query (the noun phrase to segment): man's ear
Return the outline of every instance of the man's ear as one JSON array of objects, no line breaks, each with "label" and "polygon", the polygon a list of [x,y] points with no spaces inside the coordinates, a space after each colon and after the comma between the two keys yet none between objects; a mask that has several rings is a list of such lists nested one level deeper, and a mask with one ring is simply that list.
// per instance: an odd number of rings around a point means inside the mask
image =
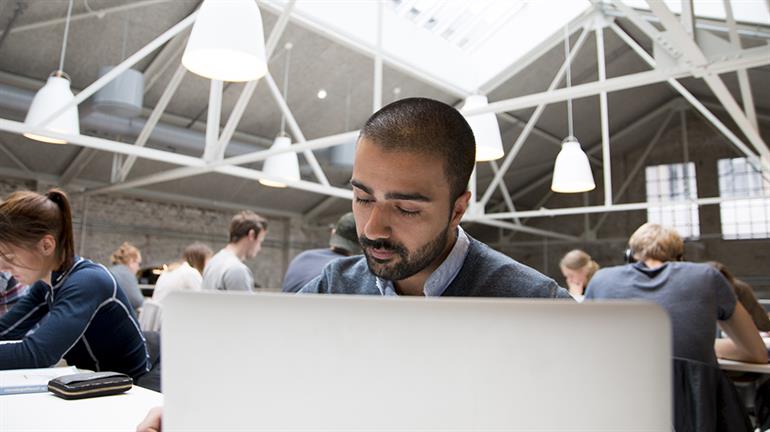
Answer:
[{"label": "man's ear", "polygon": [[37,248],[39,253],[46,257],[54,256],[56,249],[56,241],[54,237],[50,234],[46,234],[38,241]]},{"label": "man's ear", "polygon": [[450,222],[450,226],[455,229],[459,224],[464,214],[467,210],[471,196],[471,191],[466,191],[455,200],[453,204],[451,217]]}]

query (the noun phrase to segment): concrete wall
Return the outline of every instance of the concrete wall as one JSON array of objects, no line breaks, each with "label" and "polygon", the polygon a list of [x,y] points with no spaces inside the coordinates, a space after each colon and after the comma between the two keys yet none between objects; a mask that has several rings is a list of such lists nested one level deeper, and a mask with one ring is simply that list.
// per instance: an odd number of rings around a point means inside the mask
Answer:
[{"label": "concrete wall", "polygon": [[[208,244],[215,252],[226,244],[228,237],[228,226],[235,211],[210,209],[119,196],[103,195],[85,198],[76,196],[71,200],[77,254],[108,265],[110,255],[123,241],[129,241],[141,250],[143,257],[143,267],[163,264],[177,260],[186,246],[193,242],[198,241]],[[267,235],[260,255],[245,262],[253,271],[256,283],[265,288],[279,288],[287,265],[290,259],[304,249],[327,246],[329,232],[325,229],[310,229],[303,227],[300,220],[295,218],[271,218]],[[26,189],[44,192],[51,186],[28,182],[0,179],[0,196],[5,196],[12,191]]]},{"label": "concrete wall", "polygon": [[[646,211],[609,213],[604,223],[595,234],[595,238],[577,242],[561,242],[517,234],[510,238],[504,237],[502,241],[491,240],[498,249],[564,283],[557,264],[563,255],[572,248],[585,249],[602,266],[621,264],[628,237],[639,226],[647,220]],[[746,240],[722,240],[719,205],[699,207],[701,237],[686,243],[685,259],[692,261],[718,260],[723,262],[739,277],[749,282],[764,296],[770,298],[770,239]],[[742,157],[709,123],[689,109],[685,118],[689,160],[695,162],[698,198],[719,196],[717,163],[718,159]],[[685,160],[681,122],[677,114],[645,162],[644,166],[661,164],[680,163]],[[530,219],[528,224],[537,227],[582,236],[587,222],[593,228],[602,214]],[[612,166],[613,191],[617,192],[642,154],[647,143],[643,143],[613,155]],[[616,202],[644,202],[646,198],[644,167],[632,180],[626,195]],[[554,195],[544,206],[548,208],[556,208],[585,205],[584,194],[566,195]],[[588,205],[602,205],[604,200],[601,170],[594,169],[594,176],[597,181],[597,189],[587,194]],[[653,123],[648,126],[656,129],[660,126]],[[613,142],[612,146],[627,145]]]}]

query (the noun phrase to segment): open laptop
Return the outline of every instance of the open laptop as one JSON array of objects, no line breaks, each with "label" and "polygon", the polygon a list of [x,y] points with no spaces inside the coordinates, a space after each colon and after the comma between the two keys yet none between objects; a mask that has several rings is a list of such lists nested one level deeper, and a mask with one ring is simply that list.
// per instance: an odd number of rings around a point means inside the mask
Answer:
[{"label": "open laptop", "polygon": [[652,304],[608,303],[584,304],[552,301],[464,298],[434,299],[355,296],[216,293],[173,293],[165,302],[162,332],[164,411],[164,431],[214,430],[361,431],[671,431],[671,328],[665,312]]}]

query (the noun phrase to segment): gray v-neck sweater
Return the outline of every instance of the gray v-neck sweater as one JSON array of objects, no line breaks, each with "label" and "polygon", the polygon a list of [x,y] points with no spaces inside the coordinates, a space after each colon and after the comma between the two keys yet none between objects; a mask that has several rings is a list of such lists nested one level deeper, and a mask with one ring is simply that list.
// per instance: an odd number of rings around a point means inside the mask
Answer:
[{"label": "gray v-neck sweater", "polygon": [[[570,295],[553,280],[531,268],[519,263],[511,258],[468,236],[470,242],[467,255],[459,272],[444,292],[442,296],[549,298],[560,298],[571,299]],[[321,275],[310,282],[301,289],[299,293],[319,293],[381,295],[376,285],[376,278],[369,270],[364,255],[335,260],[325,267]]]}]

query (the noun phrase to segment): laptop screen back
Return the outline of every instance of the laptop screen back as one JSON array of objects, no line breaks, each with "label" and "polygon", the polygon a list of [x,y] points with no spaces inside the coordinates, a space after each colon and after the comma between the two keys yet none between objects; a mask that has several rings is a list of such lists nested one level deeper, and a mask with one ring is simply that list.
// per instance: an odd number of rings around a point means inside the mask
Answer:
[{"label": "laptop screen back", "polygon": [[164,304],[162,380],[165,399],[164,430],[424,431],[671,431],[671,330],[666,314],[657,306],[638,303],[586,303],[501,299],[442,299],[226,293],[174,293]]}]

